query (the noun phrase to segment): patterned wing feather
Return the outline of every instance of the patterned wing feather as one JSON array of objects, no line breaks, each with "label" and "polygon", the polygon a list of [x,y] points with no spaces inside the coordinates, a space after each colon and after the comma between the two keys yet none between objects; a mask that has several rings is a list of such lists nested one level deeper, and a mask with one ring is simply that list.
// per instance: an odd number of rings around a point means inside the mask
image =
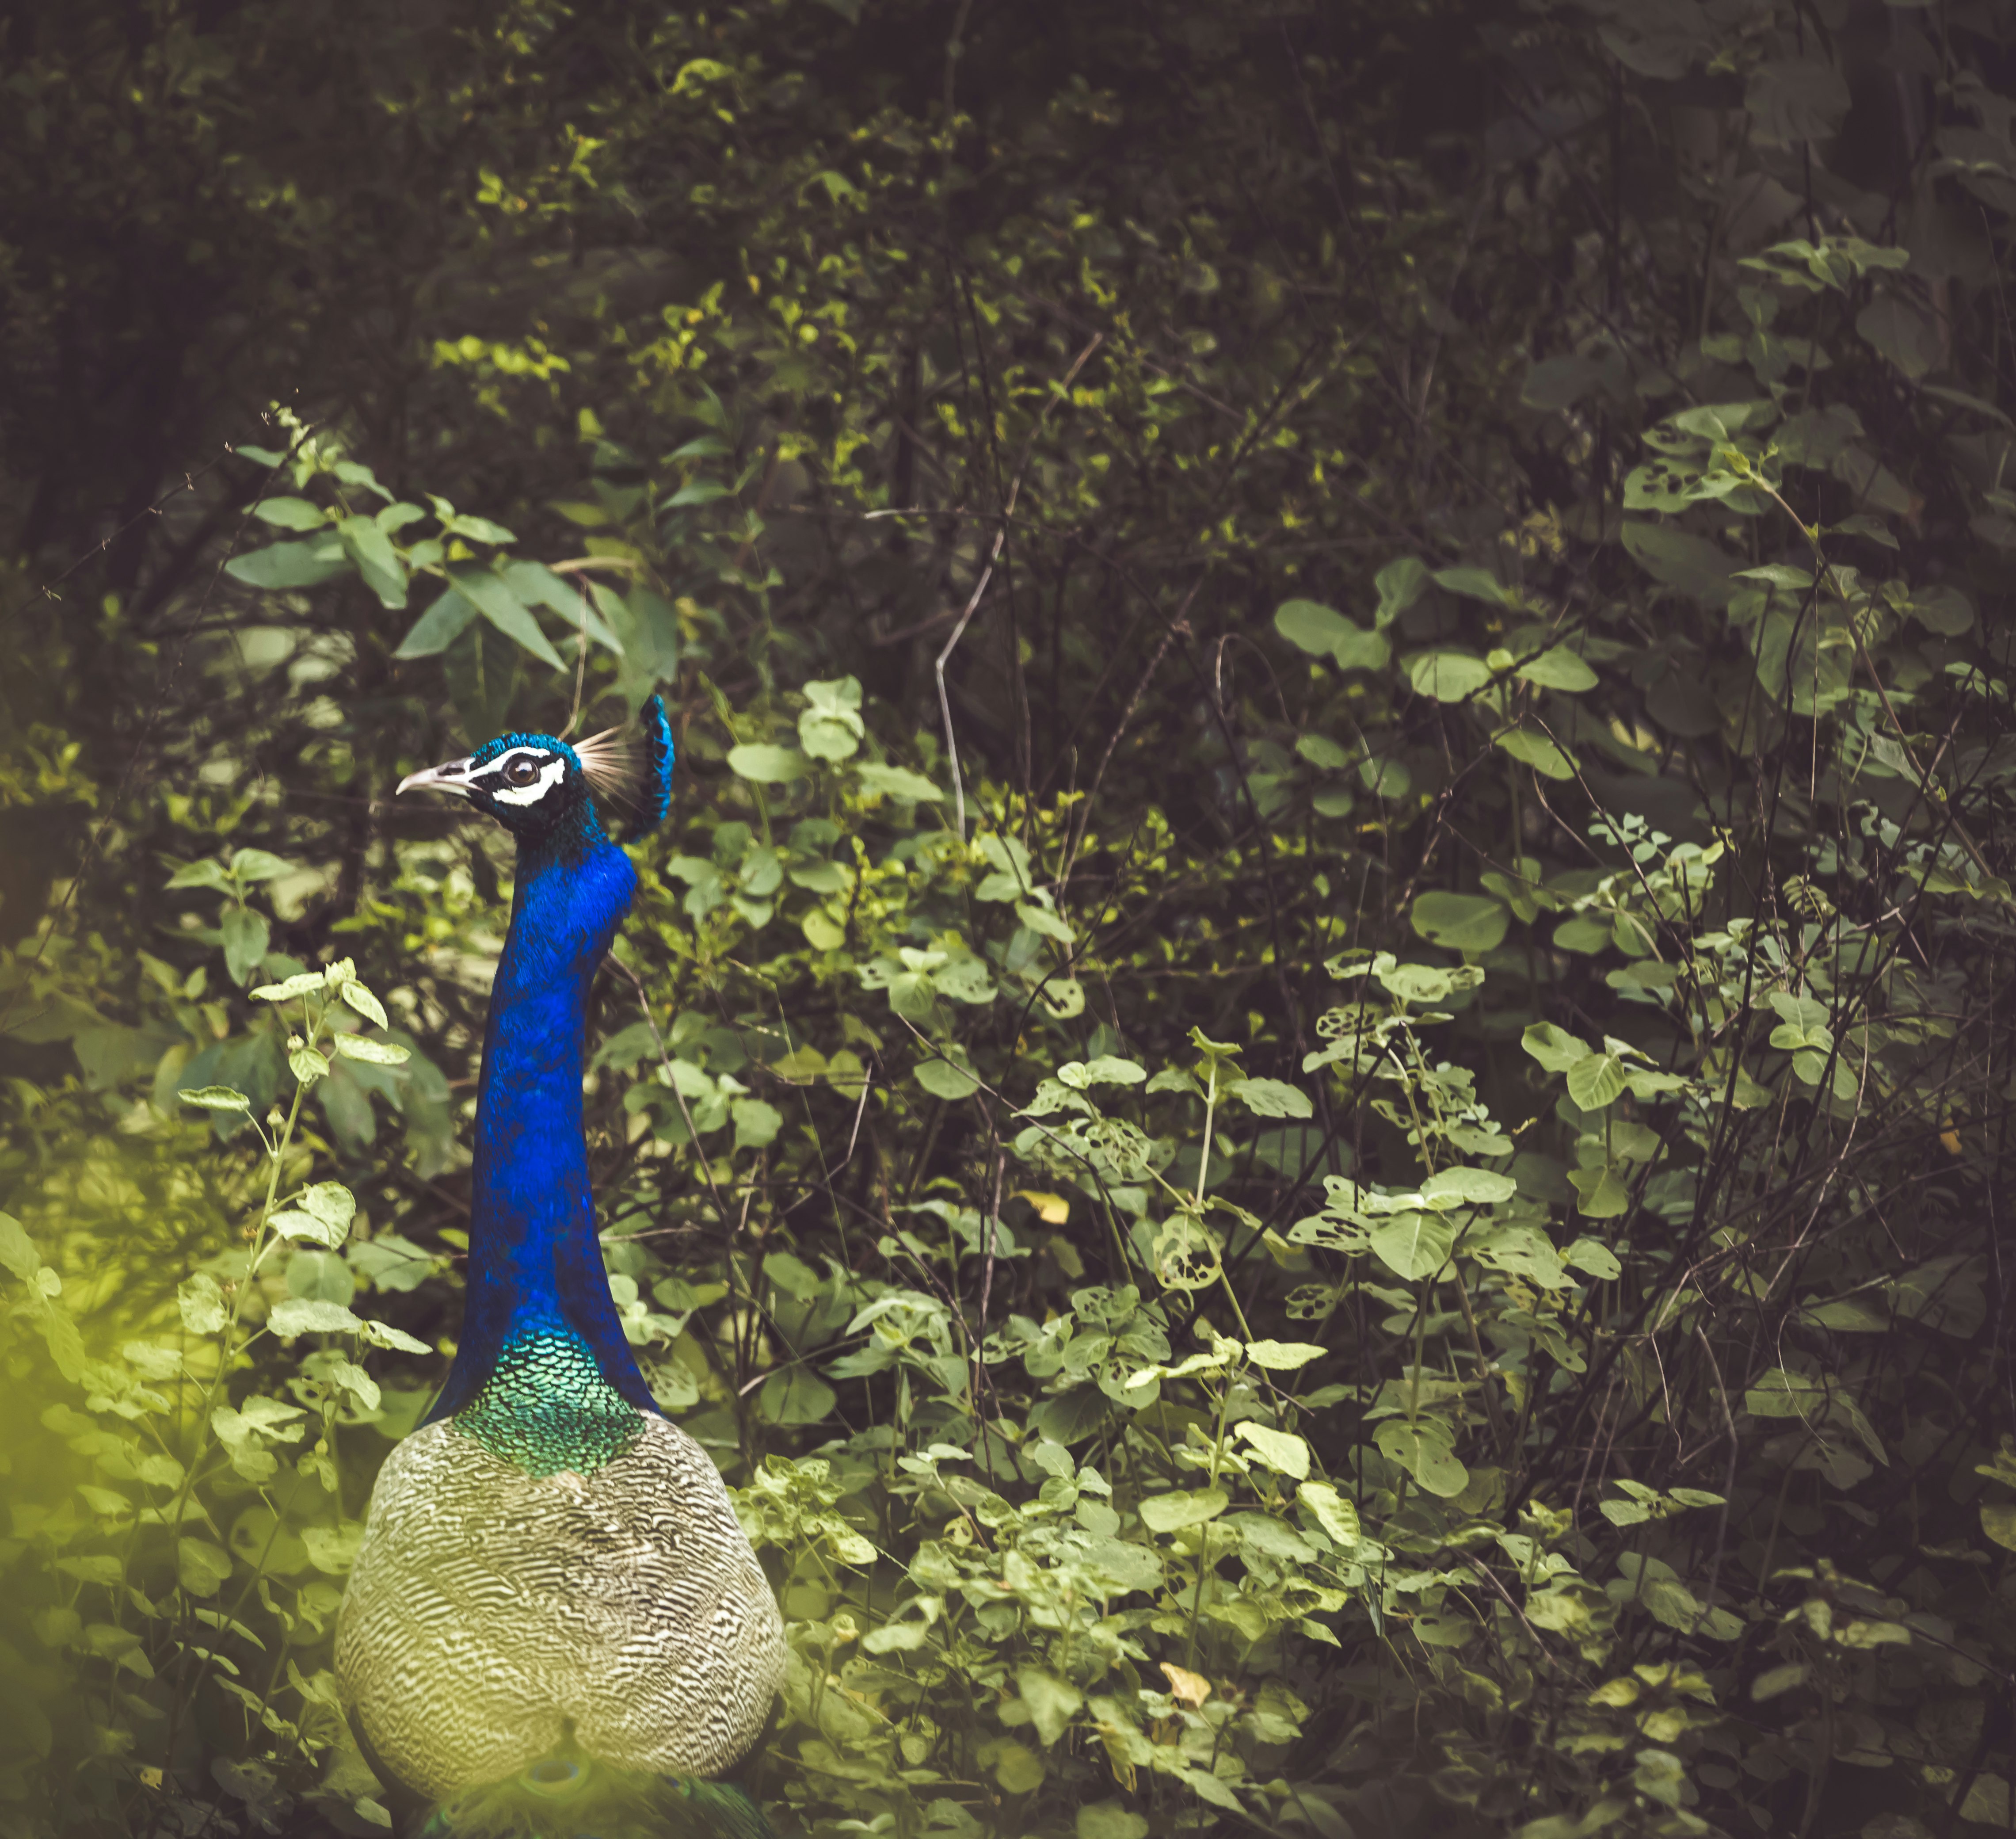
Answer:
[{"label": "patterned wing feather", "polygon": [[403,1783],[435,1800],[513,1776],[571,1740],[599,1765],[679,1776],[718,1775],[757,1740],[783,1675],[783,1643],[776,1602],[709,1459],[682,1430],[647,1417],[635,1443],[591,1474],[527,1474],[447,1421],[424,1428],[395,1449],[379,1478],[338,1628],[337,1672],[371,1749]]}]

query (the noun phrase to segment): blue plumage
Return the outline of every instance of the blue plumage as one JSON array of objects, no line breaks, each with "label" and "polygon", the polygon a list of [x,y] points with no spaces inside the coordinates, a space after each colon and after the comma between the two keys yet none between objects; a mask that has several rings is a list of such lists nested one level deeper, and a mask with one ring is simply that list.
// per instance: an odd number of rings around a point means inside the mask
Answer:
[{"label": "blue plumage", "polygon": [[603,835],[591,801],[584,800],[545,833],[521,837],[512,922],[493,988],[479,1089],[471,1209],[481,1229],[472,1232],[463,1326],[455,1366],[427,1422],[449,1417],[474,1402],[513,1344],[531,1337],[574,1339],[586,1351],[608,1386],[639,1410],[656,1408],[621,1330],[595,1235],[581,1112],[587,997],[594,976],[634,895],[637,878],[627,856]]},{"label": "blue plumage", "polygon": [[[444,1839],[628,1839],[629,1835],[763,1839],[761,1815],[741,1792],[711,1781],[758,1740],[783,1675],[783,1635],[775,1601],[711,1460],[658,1411],[625,1338],[607,1285],[594,1222],[581,1112],[588,991],[636,890],[635,869],[607,835],[593,793],[617,757],[607,736],[572,747],[551,736],[515,732],[401,783],[456,792],[513,832],[518,859],[511,923],[492,992],[478,1089],[466,1315],[453,1368],[427,1419],[381,1470],[338,1625],[337,1668],[361,1741],[380,1770],[437,1805],[423,1831]],[[645,705],[642,829],[664,818],[674,759],[669,724],[656,696]]]},{"label": "blue plumage", "polygon": [[671,729],[661,699],[654,694],[643,704],[639,718],[643,726],[646,769],[643,794],[644,810],[643,828],[655,828],[668,813],[675,754]]}]

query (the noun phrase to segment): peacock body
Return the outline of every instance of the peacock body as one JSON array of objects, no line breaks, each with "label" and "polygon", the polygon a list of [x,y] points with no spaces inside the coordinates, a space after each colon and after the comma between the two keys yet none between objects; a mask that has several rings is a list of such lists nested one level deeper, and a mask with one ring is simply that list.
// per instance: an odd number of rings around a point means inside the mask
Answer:
[{"label": "peacock body", "polygon": [[[640,1832],[758,1839],[761,1817],[738,1790],[708,1780],[734,1766],[761,1736],[782,1677],[785,1647],[776,1601],[711,1461],[688,1434],[661,1416],[623,1336],[596,1237],[581,1103],[589,988],[635,891],[635,869],[605,833],[592,796],[607,747],[517,733],[404,783],[457,791],[515,832],[519,863],[509,930],[493,989],[479,1081],[465,1323],[448,1380],[424,1423],[394,1450],[380,1473],[338,1622],[336,1668],[361,1743],[380,1772],[436,1804],[423,1833],[461,1839]],[[657,698],[646,706],[647,819],[657,822],[668,801],[672,747]]]}]

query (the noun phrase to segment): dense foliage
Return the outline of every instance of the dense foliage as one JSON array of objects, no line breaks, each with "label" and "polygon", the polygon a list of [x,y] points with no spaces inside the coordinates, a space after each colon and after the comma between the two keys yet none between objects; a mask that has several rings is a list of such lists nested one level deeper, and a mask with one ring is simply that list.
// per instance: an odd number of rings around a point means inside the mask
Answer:
[{"label": "dense foliage", "polygon": [[9,670],[0,682],[0,1285],[6,1532],[0,1547],[0,1834],[382,1832],[329,1672],[331,1622],[375,1467],[443,1376],[457,1324],[474,1064],[512,869],[502,834],[390,801],[399,776],[506,727],[615,721],[661,686],[679,731],[675,812],[602,986],[588,1107],[611,1283],[654,1390],[722,1465],[790,1621],[789,1702],[757,1780],[780,1822],[819,1835],[1848,1834],[1902,1839],[2009,1825],[2016,1659],[2016,1408],[2001,1164],[2010,1119],[2016,484],[2009,477],[2016,21],[1989,0],[1537,0],[1501,9],[777,0],[703,12],[547,0],[486,5],[80,4],[9,14],[0,178]]}]

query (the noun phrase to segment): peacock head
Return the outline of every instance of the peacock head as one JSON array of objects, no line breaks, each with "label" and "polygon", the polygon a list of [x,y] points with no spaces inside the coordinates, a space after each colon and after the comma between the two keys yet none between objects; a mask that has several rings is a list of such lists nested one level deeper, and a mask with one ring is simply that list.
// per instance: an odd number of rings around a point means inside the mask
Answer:
[{"label": "peacock head", "polygon": [[661,700],[654,694],[640,711],[643,757],[639,761],[619,729],[589,736],[575,746],[547,733],[512,732],[488,741],[470,754],[408,776],[398,785],[397,794],[421,789],[446,791],[463,797],[511,830],[521,844],[535,846],[570,837],[592,840],[605,834],[596,801],[634,789],[643,812],[632,833],[654,826],[668,806],[673,750],[669,725]]}]

